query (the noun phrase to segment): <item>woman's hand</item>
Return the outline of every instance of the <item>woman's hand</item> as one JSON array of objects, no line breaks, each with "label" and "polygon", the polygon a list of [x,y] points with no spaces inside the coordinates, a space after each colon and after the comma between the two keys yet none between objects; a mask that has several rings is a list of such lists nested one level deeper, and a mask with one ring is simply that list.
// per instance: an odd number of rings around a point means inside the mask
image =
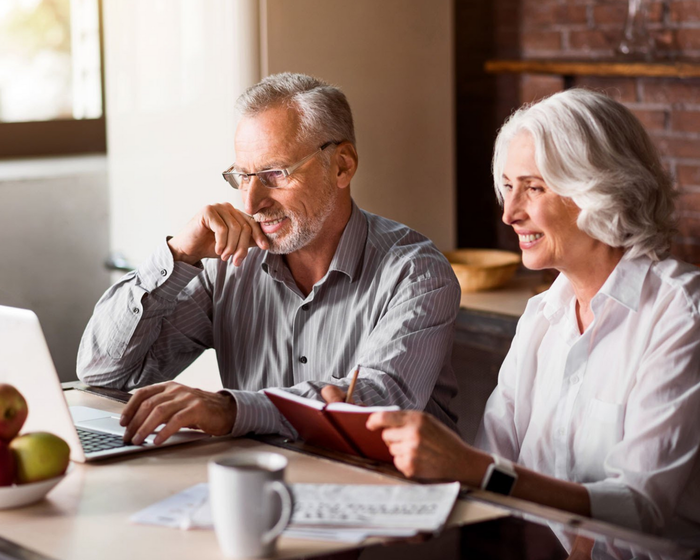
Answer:
[{"label": "woman's hand", "polygon": [[321,395],[326,403],[334,403],[338,402],[342,403],[345,402],[346,396],[346,392],[341,388],[335,385],[330,384],[325,386],[321,389]]},{"label": "woman's hand", "polygon": [[479,485],[487,466],[492,459],[486,454],[473,448],[462,441],[459,436],[430,415],[422,412],[412,411],[397,411],[395,412],[378,412],[371,415],[367,423],[367,428],[371,430],[383,430],[382,437],[394,459],[395,467],[409,478],[448,480],[457,480],[475,486]]}]

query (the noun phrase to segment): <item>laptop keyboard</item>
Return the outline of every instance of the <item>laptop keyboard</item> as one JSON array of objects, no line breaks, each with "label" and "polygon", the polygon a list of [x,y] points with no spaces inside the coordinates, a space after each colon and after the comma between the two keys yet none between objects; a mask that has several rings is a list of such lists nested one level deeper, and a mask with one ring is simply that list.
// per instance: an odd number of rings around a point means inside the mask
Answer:
[{"label": "laptop keyboard", "polygon": [[85,452],[87,453],[125,447],[126,445],[121,436],[104,433],[99,433],[77,428],[78,435],[82,446]]}]

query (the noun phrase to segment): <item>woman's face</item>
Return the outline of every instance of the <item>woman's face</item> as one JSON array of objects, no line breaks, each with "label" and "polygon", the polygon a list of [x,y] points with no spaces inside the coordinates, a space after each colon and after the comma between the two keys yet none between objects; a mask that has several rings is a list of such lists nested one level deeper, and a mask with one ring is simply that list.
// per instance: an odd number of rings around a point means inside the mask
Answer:
[{"label": "woman's face", "polygon": [[571,200],[560,196],[551,191],[543,180],[535,162],[535,152],[534,143],[530,134],[523,131],[511,141],[509,146],[501,184],[501,191],[504,199],[503,222],[513,227],[519,239],[519,244],[523,257],[523,263],[527,268],[537,270],[549,268],[565,271],[573,265],[580,265],[598,243],[577,227],[576,222],[580,210]]}]

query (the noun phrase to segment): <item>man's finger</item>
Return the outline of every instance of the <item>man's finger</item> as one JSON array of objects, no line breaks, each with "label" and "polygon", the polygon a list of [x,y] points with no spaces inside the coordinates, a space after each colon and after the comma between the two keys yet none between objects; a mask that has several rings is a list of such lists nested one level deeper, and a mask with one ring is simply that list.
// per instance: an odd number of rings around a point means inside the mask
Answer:
[{"label": "man's finger", "polygon": [[[162,408],[165,403],[176,402],[176,398],[171,391],[163,391],[151,396],[142,402],[138,409],[133,415],[126,429],[124,436],[124,441],[131,441],[136,435],[138,431],[142,434],[144,440],[151,432],[144,433],[141,429],[148,419],[158,407]],[[158,424],[152,427],[151,431],[155,429]]]},{"label": "man's finger", "polygon": [[170,437],[179,431],[182,427],[190,427],[194,428],[198,426],[192,422],[192,415],[189,407],[176,412],[158,433],[154,439],[154,445],[160,445],[166,441]]},{"label": "man's finger", "polygon": [[213,232],[215,241],[214,248],[215,254],[221,256],[225,249],[229,239],[229,228],[225,221],[219,213],[217,209],[213,208],[204,216],[206,228]]},{"label": "man's finger", "polygon": [[243,214],[243,215],[249,222],[251,226],[251,233],[252,241],[250,247],[258,246],[261,249],[265,250],[269,249],[269,242],[266,236],[263,232],[259,224],[250,216]]},{"label": "man's finger", "polygon": [[244,230],[249,227],[247,222],[229,203],[216,208],[226,229],[226,236],[225,245],[219,254],[222,260],[228,260],[235,252],[241,241],[241,236]]},{"label": "man's finger", "polygon": [[248,221],[242,216],[236,218],[238,226],[240,232],[235,244],[230,243],[226,250],[233,256],[233,263],[235,266],[239,266],[247,256],[248,248],[250,244],[251,232],[251,227]]},{"label": "man's finger", "polygon": [[120,419],[120,426],[127,426],[131,421],[143,402],[147,399],[165,390],[165,385],[161,384],[156,384],[136,390],[123,410]]},{"label": "man's finger", "polygon": [[159,403],[152,408],[149,413],[139,426],[135,426],[132,431],[134,434],[131,442],[135,445],[139,445],[149,436],[162,424],[166,424],[181,408],[182,404],[176,401],[165,401]]}]

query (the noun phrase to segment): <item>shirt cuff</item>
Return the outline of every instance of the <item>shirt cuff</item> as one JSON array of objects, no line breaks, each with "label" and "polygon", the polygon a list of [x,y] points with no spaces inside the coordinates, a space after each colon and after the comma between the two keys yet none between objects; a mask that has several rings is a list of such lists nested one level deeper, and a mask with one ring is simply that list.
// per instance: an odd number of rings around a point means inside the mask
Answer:
[{"label": "shirt cuff", "polygon": [[589,495],[592,518],[608,522],[638,531],[642,531],[642,524],[633,491],[623,484],[610,480],[603,480],[596,482],[583,484]]},{"label": "shirt cuff", "polygon": [[175,301],[180,292],[203,270],[201,263],[196,266],[174,261],[166,238],[157,248],[151,256],[137,268],[137,274],[141,285],[148,293],[155,292],[158,297],[167,301]]},{"label": "shirt cuff", "polygon": [[257,392],[223,389],[228,393],[232,395],[236,402],[237,409],[235,422],[231,434],[236,437],[240,437],[249,433],[264,434],[271,434],[276,433],[286,437],[296,437],[296,433],[286,421],[268,398],[261,392]]}]

